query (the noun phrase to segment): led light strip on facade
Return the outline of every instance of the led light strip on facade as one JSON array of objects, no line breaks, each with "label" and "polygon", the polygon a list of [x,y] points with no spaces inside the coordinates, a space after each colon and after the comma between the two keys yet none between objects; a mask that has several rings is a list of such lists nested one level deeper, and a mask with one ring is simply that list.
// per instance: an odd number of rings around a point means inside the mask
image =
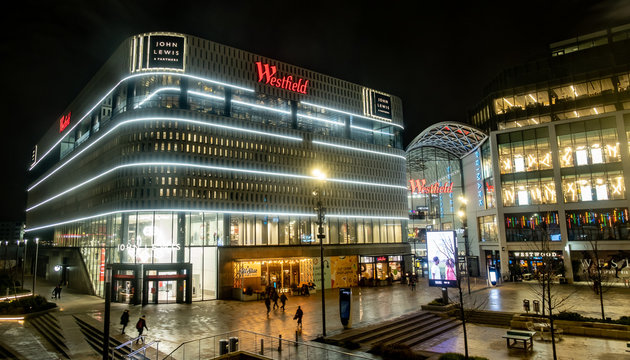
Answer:
[{"label": "led light strip on facade", "polygon": [[169,91],[174,91],[181,92],[180,88],[168,87],[163,87],[165,88],[160,88],[151,93],[144,99],[134,107],[134,110],[138,108],[153,97],[160,92]]},{"label": "led light strip on facade", "polygon": [[31,170],[47,156],[67,135],[67,134],[73,130],[86,118],[122,83],[127,80],[138,77],[156,75],[172,75],[185,77],[196,80],[207,82],[248,92],[254,92],[253,89],[243,87],[229,84],[218,81],[182,73],[174,72],[147,72],[130,75],[121,80],[111,89],[82,117],[66,132],[59,139],[55,144],[50,147],[37,161],[32,164],[29,170]]},{"label": "led light strip on facade", "polygon": [[302,138],[264,132],[219,124],[209,123],[211,122],[171,117],[148,117],[144,118],[131,119],[119,122],[100,137],[93,141],[65,162],[56,168],[28,189],[26,191],[30,191],[73,160],[87,150],[118,128],[124,125],[133,123],[149,121],[175,121],[225,129],[265,136],[276,137],[296,141],[302,141]]},{"label": "led light strip on facade", "polygon": [[255,104],[236,100],[231,100],[232,103],[234,103],[250,107],[261,109],[263,110],[276,112],[289,115],[291,114],[291,111],[284,110],[265,106]]},{"label": "led light strip on facade", "polygon": [[[131,210],[118,210],[85,217],[73,219],[26,229],[23,231],[28,232],[36,231],[48,228],[72,223],[116,214],[131,213],[156,212],[172,212],[176,213],[180,212],[195,213],[207,213],[226,214],[249,215],[278,216],[289,216],[312,217],[316,217],[318,214],[290,213],[260,212],[219,210],[182,209],[135,209]],[[358,218],[373,219],[396,220],[409,220],[405,217],[387,217],[356,215],[342,215],[326,214],[325,217],[338,218]]]},{"label": "led light strip on facade", "polygon": [[349,150],[365,152],[374,154],[400,158],[401,159],[406,160],[405,156],[393,154],[390,154],[385,152],[381,152],[370,150],[352,147],[325,142],[313,140],[312,143],[320,145],[340,148]]},{"label": "led light strip on facade", "polygon": [[[125,168],[152,166],[161,166],[184,167],[194,168],[208,170],[213,170],[261,175],[279,177],[285,177],[312,180],[322,180],[318,177],[314,176],[263,171],[249,169],[233,168],[220,166],[170,162],[140,162],[120,165],[107,170],[87,180],[45,200],[27,209],[26,213],[40,206],[61,196],[69,193],[114,171]],[[327,178],[326,181],[352,184],[357,185],[361,185],[407,189],[407,186],[362,182],[350,180]]]},{"label": "led light strip on facade", "polygon": [[320,108],[335,112],[336,112],[351,116],[366,119],[372,121],[378,122],[399,127],[399,128],[403,129],[405,128],[401,125],[391,122],[384,121],[373,118],[368,117],[340,110],[331,108],[324,106],[307,102],[301,101],[302,104],[306,105]]},{"label": "led light strip on facade", "polygon": [[207,98],[212,99],[223,101],[225,100],[225,98],[220,96],[213,95],[195,91],[189,90],[188,93],[193,95]]},{"label": "led light strip on facade", "polygon": [[352,128],[368,132],[377,133],[390,136],[394,136],[394,134],[392,134],[381,131],[365,128],[352,125],[351,124],[351,128]]},{"label": "led light strip on facade", "polygon": [[306,118],[309,119],[326,123],[332,124],[337,126],[341,125],[345,125],[345,123],[331,120],[324,119],[298,113],[297,116],[298,117]]}]

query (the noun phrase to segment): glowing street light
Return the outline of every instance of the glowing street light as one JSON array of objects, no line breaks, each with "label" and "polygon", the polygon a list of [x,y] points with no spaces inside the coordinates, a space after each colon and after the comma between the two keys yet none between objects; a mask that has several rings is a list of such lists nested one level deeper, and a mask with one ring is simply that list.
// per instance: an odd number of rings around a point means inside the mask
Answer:
[{"label": "glowing street light", "polygon": [[325,237],[323,224],[325,220],[325,208],[323,207],[322,198],[323,184],[326,178],[326,174],[319,169],[314,169],[311,174],[320,181],[318,188],[313,193],[316,198],[316,205],[315,210],[317,213],[317,217],[318,233],[317,238],[319,239],[320,247],[320,255],[321,277],[322,318],[323,336],[326,337],[325,292],[325,284],[324,277],[325,273],[324,264],[324,249],[323,244]]}]

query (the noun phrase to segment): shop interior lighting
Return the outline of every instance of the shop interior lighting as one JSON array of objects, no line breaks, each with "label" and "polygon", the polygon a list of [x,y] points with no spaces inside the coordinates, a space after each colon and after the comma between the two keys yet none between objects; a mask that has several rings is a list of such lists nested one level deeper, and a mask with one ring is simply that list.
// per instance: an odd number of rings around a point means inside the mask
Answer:
[{"label": "shop interior lighting", "polygon": [[502,99],[511,107],[515,106],[514,105],[506,99],[504,98]]},{"label": "shop interior lighting", "polygon": [[125,120],[118,123],[101,136],[90,143],[65,162],[61,164],[52,171],[29,188],[26,191],[30,191],[59,170],[68,164],[84,152],[120,127],[129,124],[140,122],[161,120],[181,122],[204,126],[214,127],[253,134],[280,138],[297,141],[302,141],[302,138],[248,129],[203,121],[171,117],[145,117]]},{"label": "shop interior lighting", "polygon": [[381,120],[361,115],[348,112],[320,105],[302,101],[300,103],[305,105],[319,108],[324,109],[335,112],[340,113],[351,116],[365,119],[382,123],[389,125],[396,126],[402,129],[404,128],[403,126],[395,123]]},{"label": "shop interior lighting", "polygon": [[595,113],[595,114],[599,114],[598,110],[596,110],[598,109],[594,107],[593,110]]},{"label": "shop interior lighting", "polygon": [[534,124],[538,124],[538,121],[534,118],[531,119],[531,120]]},{"label": "shop interior lighting", "polygon": [[578,113],[576,112],[578,111],[573,111],[574,115],[579,118],[580,117]]},{"label": "shop interior lighting", "polygon": [[[69,220],[65,220],[55,223],[25,229],[24,232],[30,232],[81,221],[117,214],[143,212],[180,212],[209,213],[243,215],[262,215],[270,217],[287,216],[314,217],[318,215],[311,213],[288,213],[266,212],[238,211],[206,209],[208,210],[191,209],[131,209],[129,210],[121,210],[108,212]],[[343,214],[339,215],[331,214],[326,214],[325,217],[338,218],[353,218],[372,219],[395,220],[408,220],[408,217],[373,216],[363,215],[349,215]]]},{"label": "shop interior lighting", "polygon": [[64,130],[64,134],[35,162],[30,166],[29,170],[31,170],[38,164],[71,132],[99,106],[105,101],[118,86],[127,80],[138,77],[157,75],[171,75],[184,77],[200,81],[216,84],[222,86],[253,93],[254,89],[247,88],[226,83],[206,78],[175,72],[145,72],[141,73],[135,74],[126,77],[121,80],[114,86],[89,110],[68,130]]},{"label": "shop interior lighting", "polygon": [[531,94],[530,94],[527,95],[536,103],[537,103],[536,97],[535,99]]},{"label": "shop interior lighting", "polygon": [[570,87],[573,92],[574,96],[577,97],[579,96],[573,85],[570,86]]},{"label": "shop interior lighting", "polygon": [[193,95],[207,98],[217,100],[224,101],[225,99],[225,98],[220,96],[208,94],[206,93],[189,90],[188,93]]}]

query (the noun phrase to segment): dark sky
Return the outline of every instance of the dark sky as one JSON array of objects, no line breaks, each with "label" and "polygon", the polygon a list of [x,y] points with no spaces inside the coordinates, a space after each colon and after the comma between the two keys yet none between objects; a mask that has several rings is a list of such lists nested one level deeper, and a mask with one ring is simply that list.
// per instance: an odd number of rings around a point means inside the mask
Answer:
[{"label": "dark sky", "polygon": [[302,1],[195,1],[67,0],[63,1],[20,1],[17,10],[2,12],[2,42],[0,46],[4,84],[2,94],[4,132],[0,220],[23,220],[25,206],[26,170],[32,147],[124,39],[136,33],[152,31],[170,31],[187,33],[390,93],[403,99],[405,126],[405,146],[427,126],[442,121],[465,121],[467,110],[481,100],[483,87],[502,69],[547,54],[548,43],[630,22],[630,1],[487,1],[316,1],[311,8]]}]

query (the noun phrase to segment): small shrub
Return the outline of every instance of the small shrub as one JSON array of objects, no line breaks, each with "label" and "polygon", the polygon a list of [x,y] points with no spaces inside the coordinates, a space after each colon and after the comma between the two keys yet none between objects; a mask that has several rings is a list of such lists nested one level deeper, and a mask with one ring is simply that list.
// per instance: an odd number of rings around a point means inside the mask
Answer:
[{"label": "small shrub", "polygon": [[433,300],[427,305],[443,306],[446,305],[444,302],[443,298],[437,298]]},{"label": "small shrub", "polygon": [[584,321],[585,318],[580,314],[575,312],[571,312],[563,311],[554,316],[554,318],[558,320],[579,321]]},{"label": "small shrub", "polygon": [[35,296],[34,298],[32,297],[18,298],[20,299],[0,302],[0,315],[12,315],[25,314],[37,312],[49,309],[56,307],[56,303],[49,303],[44,297],[40,296]]},{"label": "small shrub", "polygon": [[378,344],[373,347],[368,352],[381,356],[385,360],[397,360],[401,359],[416,360],[423,360],[427,359],[426,357],[416,353],[407,346],[405,345],[388,345]]}]

